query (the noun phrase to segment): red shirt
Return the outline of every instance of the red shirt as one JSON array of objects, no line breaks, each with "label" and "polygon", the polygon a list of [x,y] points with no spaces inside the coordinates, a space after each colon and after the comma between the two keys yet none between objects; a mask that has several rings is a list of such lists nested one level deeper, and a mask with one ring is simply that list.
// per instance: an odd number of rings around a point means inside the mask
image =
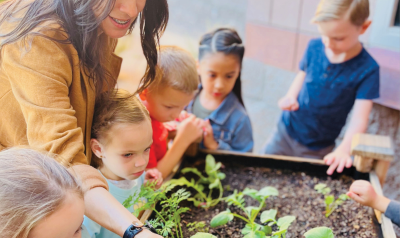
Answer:
[{"label": "red shirt", "polygon": [[150,148],[149,162],[148,163],[147,168],[155,168],[160,160],[164,157],[167,151],[167,142],[168,132],[164,125],[160,122],[152,118],[151,118],[153,133],[153,143]]}]

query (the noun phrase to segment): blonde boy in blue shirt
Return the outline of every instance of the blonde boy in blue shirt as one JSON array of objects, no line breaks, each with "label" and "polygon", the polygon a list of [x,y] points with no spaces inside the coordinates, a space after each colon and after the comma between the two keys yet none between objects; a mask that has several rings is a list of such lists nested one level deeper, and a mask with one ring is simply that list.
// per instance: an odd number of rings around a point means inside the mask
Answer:
[{"label": "blonde boy in blue shirt", "polygon": [[[379,66],[363,47],[358,37],[366,32],[371,23],[368,19],[369,13],[369,0],[322,0],[319,5],[315,16],[312,21],[317,24],[322,37],[318,39],[311,40],[300,64],[300,71],[295,78],[288,92],[278,103],[283,112],[281,120],[276,131],[267,143],[264,149],[264,153],[324,159],[329,168],[327,174],[331,175],[336,169],[339,173],[343,171],[344,167],[351,168],[352,162],[350,155],[351,140],[354,134],[365,132],[367,128],[369,116],[373,104],[372,99],[379,97]],[[347,116],[353,107],[353,113],[342,143],[334,150],[335,140],[345,124]]]}]

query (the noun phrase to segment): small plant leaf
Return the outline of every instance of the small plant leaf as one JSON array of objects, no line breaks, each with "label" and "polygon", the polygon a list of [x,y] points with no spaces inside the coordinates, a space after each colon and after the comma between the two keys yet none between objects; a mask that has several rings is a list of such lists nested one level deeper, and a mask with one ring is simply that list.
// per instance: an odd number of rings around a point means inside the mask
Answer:
[{"label": "small plant leaf", "polygon": [[287,230],[288,228],[291,224],[296,218],[295,216],[284,216],[286,217],[279,218],[277,222],[278,227],[279,225],[279,229],[280,231],[283,230]]},{"label": "small plant leaf", "polygon": [[334,202],[334,196],[332,195],[328,195],[330,196],[326,196],[325,199],[325,204],[328,206]]},{"label": "small plant leaf", "polygon": [[206,165],[205,169],[207,174],[213,173],[212,172],[213,170],[216,166],[215,160],[213,156],[209,154],[209,155],[206,156]]},{"label": "small plant leaf", "polygon": [[220,183],[220,180],[219,179],[215,179],[215,181],[209,185],[209,189],[218,188]]},{"label": "small plant leaf", "polygon": [[345,194],[341,194],[339,197],[340,200],[345,201],[350,199],[350,197]]},{"label": "small plant leaf", "polygon": [[257,193],[257,196],[265,197],[274,196],[278,196],[279,194],[278,190],[277,189],[273,187],[268,186],[263,188]]},{"label": "small plant leaf", "polygon": [[258,207],[250,206],[246,207],[245,209],[248,216],[249,217],[251,218],[258,213]]},{"label": "small plant leaf", "polygon": [[264,232],[260,231],[251,231],[251,232],[247,234],[242,238],[265,238],[265,236]]},{"label": "small plant leaf", "polygon": [[225,179],[226,177],[225,173],[219,172],[218,171],[217,177],[221,180]]},{"label": "small plant leaf", "polygon": [[326,227],[316,227],[318,228],[314,228],[306,232],[304,235],[307,238],[334,238],[334,236],[333,232],[330,228]]},{"label": "small plant leaf", "polygon": [[245,226],[241,231],[242,234],[244,235],[248,234],[253,231],[253,227],[249,224],[246,224]]},{"label": "small plant leaf", "polygon": [[192,238],[217,238],[217,237],[213,235],[208,233],[199,232],[194,235],[190,237]]},{"label": "small plant leaf", "polygon": [[314,188],[315,190],[320,191],[326,187],[327,187],[327,185],[323,183],[320,183],[314,186]]},{"label": "small plant leaf", "polygon": [[277,215],[277,210],[273,209],[272,209],[265,211],[261,213],[261,215],[260,219],[261,223],[265,223],[271,221],[275,221],[276,213]]},{"label": "small plant leaf", "polygon": [[233,220],[234,217],[230,211],[231,210],[227,210],[227,211],[222,212],[218,214],[214,217],[212,219],[210,223],[210,226],[213,228],[223,225],[227,224],[228,222]]},{"label": "small plant leaf", "polygon": [[261,231],[264,232],[265,235],[268,235],[272,233],[272,228],[269,226],[262,226]]}]

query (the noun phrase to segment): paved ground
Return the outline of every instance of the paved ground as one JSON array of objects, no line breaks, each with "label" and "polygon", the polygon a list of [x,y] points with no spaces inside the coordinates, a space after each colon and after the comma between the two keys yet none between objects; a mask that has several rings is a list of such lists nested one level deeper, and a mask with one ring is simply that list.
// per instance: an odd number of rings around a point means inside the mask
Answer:
[{"label": "paved ground", "polygon": [[[226,26],[237,28],[243,39],[245,32],[245,21],[247,0],[209,0],[205,1],[185,0],[169,0],[170,10],[170,21],[166,32],[161,40],[162,44],[177,45],[188,50],[196,57],[198,41],[202,34],[217,27]],[[295,73],[270,66],[251,59],[245,59],[243,63],[242,79],[243,83],[243,94],[246,108],[250,115],[254,131],[255,145],[255,152],[260,149],[276,124],[280,114],[277,104],[278,99],[285,94],[294,77]],[[370,117],[369,133],[391,136],[396,146],[396,157],[389,171],[384,191],[385,195],[392,199],[400,200],[400,177],[398,173],[400,169],[400,112],[379,105],[375,105]],[[136,89],[139,81],[145,69],[146,63],[143,57],[138,39],[137,29],[132,35],[122,39],[117,49],[119,55],[123,56],[124,60],[119,81],[119,87],[127,89],[132,92]]]}]

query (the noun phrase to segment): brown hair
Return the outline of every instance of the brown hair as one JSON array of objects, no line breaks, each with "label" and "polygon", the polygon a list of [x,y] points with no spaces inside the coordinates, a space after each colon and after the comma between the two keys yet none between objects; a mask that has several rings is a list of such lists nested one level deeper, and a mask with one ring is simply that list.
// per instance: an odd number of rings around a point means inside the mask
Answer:
[{"label": "brown hair", "polygon": [[[81,66],[84,70],[85,74],[91,79],[92,85],[95,89],[97,97],[103,91],[105,84],[113,88],[117,79],[113,77],[104,67],[110,56],[103,52],[109,52],[109,37],[99,36],[99,28],[102,21],[107,18],[114,6],[116,0],[34,0],[16,0],[5,2],[0,4],[0,47],[0,51],[3,46],[22,40],[26,45],[28,49],[32,42],[32,36],[40,36],[50,38],[42,32],[49,31],[65,33],[68,37],[65,40],[51,39],[57,42],[73,45],[80,59]],[[140,35],[143,52],[147,62],[147,67],[145,76],[141,79],[141,86],[137,91],[141,91],[152,83],[156,73],[157,57],[157,47],[159,44],[159,38],[166,28],[169,16],[168,4],[166,0],[147,0],[143,11],[139,14],[140,20]],[[135,19],[127,33],[131,33],[136,21]],[[54,23],[61,26],[61,29],[54,27]],[[96,16],[96,12],[102,12]]]},{"label": "brown hair", "polygon": [[349,19],[351,23],[357,26],[362,26],[369,17],[369,0],[321,0],[318,6],[317,10],[313,19],[312,20],[313,23],[323,22],[328,21],[340,19],[344,17],[345,19]]},{"label": "brown hair", "polygon": [[[136,94],[130,94],[128,91],[120,89],[114,89],[110,95],[103,93],[96,102],[96,104],[91,134],[92,138],[99,140],[101,143],[106,144],[109,142],[110,138],[108,134],[109,130],[116,124],[138,124],[146,120],[150,121],[150,117],[149,113]],[[91,165],[97,168],[102,165],[102,161],[94,155],[92,160]]]},{"label": "brown hair", "polygon": [[150,86],[150,90],[156,87],[161,86],[168,86],[179,91],[189,94],[196,92],[199,83],[196,64],[195,60],[189,52],[179,47],[175,46],[162,46],[160,47],[158,64],[156,76],[154,83]]},{"label": "brown hair", "polygon": [[43,219],[49,216],[60,207],[68,194],[74,193],[83,199],[83,194],[80,185],[64,166],[58,163],[54,158],[31,149],[13,148],[0,152],[0,237],[9,238],[24,238],[28,237],[30,231]]}]

